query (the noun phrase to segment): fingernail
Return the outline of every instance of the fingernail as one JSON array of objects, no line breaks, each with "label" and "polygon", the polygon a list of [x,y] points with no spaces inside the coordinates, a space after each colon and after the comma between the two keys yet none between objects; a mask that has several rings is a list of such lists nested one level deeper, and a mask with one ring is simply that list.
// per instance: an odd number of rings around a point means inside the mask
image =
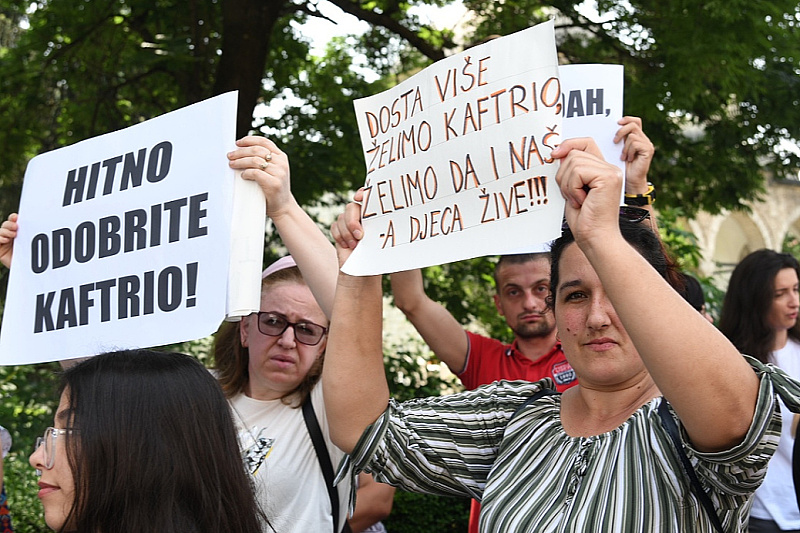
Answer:
[{"label": "fingernail", "polygon": [[360,240],[361,239],[363,235],[361,231],[359,230],[355,230],[353,233],[355,238]]}]

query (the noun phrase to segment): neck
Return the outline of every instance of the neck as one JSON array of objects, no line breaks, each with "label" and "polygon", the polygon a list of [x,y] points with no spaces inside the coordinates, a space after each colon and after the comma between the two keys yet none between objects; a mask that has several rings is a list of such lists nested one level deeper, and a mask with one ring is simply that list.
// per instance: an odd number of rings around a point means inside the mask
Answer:
[{"label": "neck", "polygon": [[660,392],[650,376],[645,372],[637,382],[622,389],[593,389],[581,386],[573,387],[563,393],[561,418],[564,429],[570,436],[577,437],[595,436],[615,429],[621,425],[637,410],[651,400],[659,396]]},{"label": "neck", "polygon": [[252,381],[249,381],[245,386],[243,392],[249,398],[261,401],[267,401],[276,400],[282,398],[284,393],[272,389],[267,387],[259,387],[253,385]]},{"label": "neck", "polygon": [[775,337],[773,345],[772,351],[776,351],[784,348],[788,340],[788,330],[784,329],[780,329],[775,332]]},{"label": "neck", "polygon": [[554,330],[547,335],[539,337],[526,338],[516,337],[517,346],[520,353],[526,358],[535,362],[549,352],[556,343],[556,331]]}]

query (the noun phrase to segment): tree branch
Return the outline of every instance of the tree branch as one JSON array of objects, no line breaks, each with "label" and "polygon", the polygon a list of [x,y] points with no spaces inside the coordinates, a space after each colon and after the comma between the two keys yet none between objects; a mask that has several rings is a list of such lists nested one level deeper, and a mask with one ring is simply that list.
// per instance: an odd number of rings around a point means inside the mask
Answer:
[{"label": "tree branch", "polygon": [[383,14],[361,8],[359,4],[346,0],[330,0],[333,4],[339,7],[344,11],[355,16],[361,20],[365,21],[375,26],[383,27],[395,33],[407,41],[424,55],[433,61],[437,61],[445,57],[444,51],[440,48],[434,46],[423,39],[415,32],[404,26],[387,14]]}]

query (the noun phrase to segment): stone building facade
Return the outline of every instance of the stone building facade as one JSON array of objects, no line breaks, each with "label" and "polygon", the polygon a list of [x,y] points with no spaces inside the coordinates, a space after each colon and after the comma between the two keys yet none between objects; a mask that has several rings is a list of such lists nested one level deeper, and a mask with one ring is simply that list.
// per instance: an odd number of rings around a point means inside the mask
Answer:
[{"label": "stone building facade", "polygon": [[752,209],[751,213],[725,211],[717,216],[701,212],[693,219],[685,222],[686,228],[695,235],[702,253],[702,260],[698,268],[700,276],[713,276],[718,287],[725,290],[730,273],[738,262],[749,253],[758,249],[767,248],[780,251],[787,236],[800,237],[800,181],[782,181],[780,182],[768,182],[763,201],[748,203]]}]

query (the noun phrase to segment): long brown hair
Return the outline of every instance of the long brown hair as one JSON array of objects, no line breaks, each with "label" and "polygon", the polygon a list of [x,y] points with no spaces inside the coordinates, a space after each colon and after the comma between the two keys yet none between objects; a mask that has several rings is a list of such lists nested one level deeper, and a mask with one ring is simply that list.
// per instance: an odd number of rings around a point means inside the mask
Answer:
[{"label": "long brown hair", "polygon": [[[249,349],[241,344],[240,327],[239,322],[224,322],[220,327],[215,335],[215,340],[213,350],[214,361],[218,379],[226,396],[230,398],[244,391],[249,379],[248,365],[249,359]],[[287,404],[298,408],[304,402],[321,376],[324,352],[315,362],[301,383],[293,390],[283,395],[282,400]],[[295,284],[307,286],[298,267],[292,266],[272,273],[262,280],[261,289],[262,294],[271,288],[281,284]]]}]

